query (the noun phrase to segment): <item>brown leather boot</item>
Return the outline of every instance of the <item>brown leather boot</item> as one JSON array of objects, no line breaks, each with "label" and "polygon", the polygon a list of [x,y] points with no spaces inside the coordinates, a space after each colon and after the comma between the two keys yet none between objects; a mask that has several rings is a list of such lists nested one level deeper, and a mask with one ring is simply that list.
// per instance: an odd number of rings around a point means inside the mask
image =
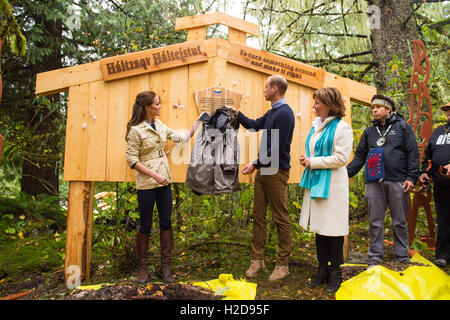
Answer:
[{"label": "brown leather boot", "polygon": [[149,236],[150,235],[143,234],[139,233],[138,231],[136,238],[136,242],[138,261],[138,282],[141,283],[146,283],[148,280],[147,258],[148,254]]},{"label": "brown leather boot", "polygon": [[172,230],[161,230],[160,233],[161,258],[161,267],[158,271],[158,275],[162,278],[164,283],[171,283],[176,282],[172,275],[170,270],[171,266],[171,252],[173,248],[173,235]]}]

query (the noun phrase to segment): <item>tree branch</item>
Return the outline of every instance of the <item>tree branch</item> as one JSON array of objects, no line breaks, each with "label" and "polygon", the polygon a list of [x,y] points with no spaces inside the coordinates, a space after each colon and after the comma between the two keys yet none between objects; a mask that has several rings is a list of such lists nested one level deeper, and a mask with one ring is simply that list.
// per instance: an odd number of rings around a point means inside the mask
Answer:
[{"label": "tree branch", "polygon": [[358,34],[354,34],[336,33],[316,32],[306,32],[302,33],[298,32],[293,32],[294,34],[305,35],[322,35],[338,37],[353,37],[362,38],[366,38],[370,35]]},{"label": "tree branch", "polygon": [[334,58],[330,56],[330,59],[314,59],[312,60],[296,58],[295,56],[290,55],[283,51],[279,50],[274,50],[273,53],[276,53],[281,55],[287,58],[295,60],[301,62],[311,64],[319,64],[337,62],[337,63],[360,64],[369,64],[372,62],[368,61],[352,61],[344,60],[354,57],[364,56],[365,55],[370,54],[373,52],[371,50],[355,53],[344,55],[340,57],[336,58]]}]

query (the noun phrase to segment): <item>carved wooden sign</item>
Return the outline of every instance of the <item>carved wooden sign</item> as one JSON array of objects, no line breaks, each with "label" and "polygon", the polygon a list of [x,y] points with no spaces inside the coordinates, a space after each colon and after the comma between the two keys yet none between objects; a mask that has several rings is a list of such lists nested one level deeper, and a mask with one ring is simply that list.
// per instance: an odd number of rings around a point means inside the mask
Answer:
[{"label": "carved wooden sign", "polygon": [[287,80],[315,88],[322,88],[325,74],[325,70],[319,69],[294,60],[282,57],[257,49],[235,43],[231,43],[227,61],[242,66],[268,74],[279,74],[284,76]]},{"label": "carved wooden sign", "polygon": [[[420,153],[420,159],[422,159],[424,152],[432,133],[433,122],[432,117],[432,109],[430,93],[427,86],[427,82],[430,76],[431,66],[427,56],[425,44],[420,40],[412,40],[414,48],[414,61],[410,84],[411,96],[411,104],[410,115],[408,122],[416,133],[418,130],[421,141],[418,146]],[[413,190],[413,201],[409,197],[408,224],[409,244],[411,245],[414,239],[419,207],[423,207],[425,211],[428,224],[429,236],[419,240],[426,242],[430,248],[435,247],[435,237],[434,226],[431,207],[432,191],[420,182],[418,184],[419,188],[417,191]]]},{"label": "carved wooden sign", "polygon": [[200,114],[206,111],[211,114],[213,112],[217,109],[225,105],[234,107],[238,109],[242,98],[241,94],[237,93],[219,86],[216,86],[205,89],[199,90],[195,92],[195,102],[198,110]]},{"label": "carved wooden sign", "polygon": [[104,80],[106,81],[118,79],[146,73],[175,67],[209,60],[204,40],[197,40],[164,47],[146,50],[119,56],[110,57],[100,60],[100,65]]}]

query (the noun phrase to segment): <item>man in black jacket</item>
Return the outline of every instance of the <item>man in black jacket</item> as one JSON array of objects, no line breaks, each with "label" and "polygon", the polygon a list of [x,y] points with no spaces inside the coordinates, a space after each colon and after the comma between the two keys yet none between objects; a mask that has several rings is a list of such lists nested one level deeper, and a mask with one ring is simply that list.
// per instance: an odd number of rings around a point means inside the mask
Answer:
[{"label": "man in black jacket", "polygon": [[408,192],[412,190],[419,177],[419,154],[415,135],[411,127],[401,115],[396,114],[394,101],[389,97],[382,95],[374,95],[371,106],[374,119],[373,125],[365,129],[362,135],[353,160],[347,167],[349,177],[354,177],[365,164],[365,197],[368,209],[370,222],[369,233],[370,244],[369,249],[369,266],[376,265],[383,261],[384,251],[384,220],[386,208],[389,204],[393,228],[394,252],[395,260],[401,262],[409,262],[409,256],[408,252],[409,246],[408,240],[407,217],[409,203]]},{"label": "man in black jacket", "polygon": [[434,189],[433,191],[437,216],[438,228],[436,246],[436,260],[433,262],[437,265],[445,267],[450,260],[450,102],[440,108],[446,113],[448,121],[447,124],[438,127],[433,131],[424,154],[422,165],[421,175],[419,179],[422,183],[426,183],[431,178],[434,182]]}]

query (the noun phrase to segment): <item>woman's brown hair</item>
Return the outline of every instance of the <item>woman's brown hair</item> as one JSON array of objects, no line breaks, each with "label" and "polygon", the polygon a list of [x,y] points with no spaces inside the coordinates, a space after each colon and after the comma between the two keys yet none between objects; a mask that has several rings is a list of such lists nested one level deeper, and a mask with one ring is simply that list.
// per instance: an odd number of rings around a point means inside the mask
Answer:
[{"label": "woman's brown hair", "polygon": [[130,120],[127,124],[127,129],[125,139],[126,140],[131,127],[138,124],[142,122],[146,119],[146,112],[145,107],[153,104],[154,100],[157,95],[154,91],[144,91],[139,93],[138,93],[135,99],[135,102],[132,109],[132,115]]},{"label": "woman's brown hair", "polygon": [[344,100],[340,92],[337,88],[329,87],[325,87],[327,88],[322,88],[315,91],[312,97],[319,100],[329,108],[329,116],[334,116],[338,118],[344,117],[346,109]]}]

